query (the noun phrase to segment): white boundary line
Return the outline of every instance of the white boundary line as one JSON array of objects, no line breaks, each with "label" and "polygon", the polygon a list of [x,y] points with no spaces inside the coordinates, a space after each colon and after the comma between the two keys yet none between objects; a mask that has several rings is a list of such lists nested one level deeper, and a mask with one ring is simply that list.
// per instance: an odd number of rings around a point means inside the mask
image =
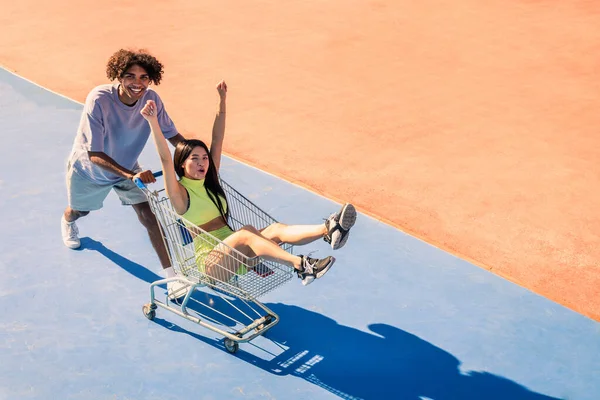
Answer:
[{"label": "white boundary line", "polygon": [[29,79],[22,76],[15,72],[10,70],[4,66],[0,64],[0,68],[13,75],[25,81],[46,91],[75,103],[83,106],[83,103],[81,103],[69,97],[54,91],[39,84]]}]

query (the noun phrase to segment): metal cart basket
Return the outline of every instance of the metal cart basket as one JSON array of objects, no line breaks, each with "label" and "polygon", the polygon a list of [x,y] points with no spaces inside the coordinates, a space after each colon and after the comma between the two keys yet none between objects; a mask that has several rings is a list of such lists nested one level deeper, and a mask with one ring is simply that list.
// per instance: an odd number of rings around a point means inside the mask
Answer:
[{"label": "metal cart basket", "polygon": [[[147,195],[150,206],[159,223],[164,241],[176,276],[155,281],[150,286],[150,302],[143,306],[143,313],[150,320],[154,319],[157,307],[161,307],[224,336],[225,349],[233,354],[239,349],[239,343],[247,342],[264,333],[278,323],[280,317],[260,302],[258,298],[291,280],[295,274],[293,268],[280,263],[256,257],[250,258],[230,247],[206,231],[184,220],[176,213],[167,197],[164,189],[152,191],[138,179],[135,184]],[[229,212],[229,225],[235,230],[249,224],[259,230],[267,227],[277,221],[237,191],[222,179],[221,184],[227,197]],[[224,253],[220,252],[221,257],[217,263],[212,262],[210,272],[202,262],[197,260],[195,245],[199,240],[206,241],[212,247],[229,250]],[[178,280],[185,285],[183,300],[174,301],[166,296],[165,301],[157,300],[155,287]],[[283,249],[293,254],[293,245],[281,244]],[[163,172],[157,172],[154,176],[160,176]],[[192,295],[200,292],[204,292],[197,296]]]}]

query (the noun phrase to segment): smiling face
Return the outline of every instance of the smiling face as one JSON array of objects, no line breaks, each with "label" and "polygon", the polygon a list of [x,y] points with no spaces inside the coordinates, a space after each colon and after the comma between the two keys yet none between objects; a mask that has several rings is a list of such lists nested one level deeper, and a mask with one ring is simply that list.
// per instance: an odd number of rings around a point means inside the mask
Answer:
[{"label": "smiling face", "polygon": [[143,95],[147,89],[150,83],[150,79],[146,70],[138,65],[133,65],[127,69],[119,79],[120,84],[119,89],[119,98],[124,104],[131,105],[137,102]]},{"label": "smiling face", "polygon": [[199,180],[204,179],[209,168],[210,162],[209,156],[205,149],[201,146],[197,146],[193,148],[190,154],[183,163],[182,166],[186,178]]}]

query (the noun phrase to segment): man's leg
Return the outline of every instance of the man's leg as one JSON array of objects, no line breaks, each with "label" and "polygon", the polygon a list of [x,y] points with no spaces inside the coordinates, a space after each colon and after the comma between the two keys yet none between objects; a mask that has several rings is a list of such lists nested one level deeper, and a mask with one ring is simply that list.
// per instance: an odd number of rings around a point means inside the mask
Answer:
[{"label": "man's leg", "polygon": [[[135,210],[139,220],[146,229],[153,247],[159,259],[166,278],[171,278],[176,276],[174,269],[170,264],[169,254],[162,237],[162,233],[158,222],[155,216],[152,212],[145,194],[129,179],[118,184],[113,187],[115,191],[121,200],[123,205],[131,205]],[[179,281],[172,281],[167,283],[167,291],[170,299],[175,300],[183,296],[187,293],[189,286]]]},{"label": "man's leg", "polygon": [[151,210],[148,202],[143,202],[145,203],[133,204],[132,206],[136,212],[139,220],[147,230],[151,243],[158,256],[163,269],[167,269],[171,266],[167,250],[164,244],[161,231],[157,219]]},{"label": "man's leg", "polygon": [[66,177],[66,181],[68,200],[69,205],[66,208],[61,219],[61,230],[63,242],[66,246],[72,249],[76,249],[80,247],[79,231],[75,221],[80,218],[89,214],[90,211],[102,208],[103,202],[109,192],[111,187],[98,185],[86,179],[78,174],[72,167],[68,166]]},{"label": "man's leg", "polygon": [[146,196],[143,191],[138,188],[132,180],[124,180],[112,186],[123,205],[131,205],[135,211],[141,224],[146,228],[152,245],[168,278],[175,275],[170,263],[169,256],[162,237],[162,233],[157,220],[151,209]]},{"label": "man's leg", "polygon": [[[132,205],[138,216],[138,219],[147,230],[150,240],[155,251],[158,256],[166,278],[175,277],[175,272],[172,266],[171,267],[167,248],[165,247],[160,226],[155,216],[152,212],[148,202],[145,202]],[[179,281],[167,282],[167,287],[168,297],[172,300],[176,301],[186,295],[190,286]]]},{"label": "man's leg", "polygon": [[65,210],[63,215],[65,220],[70,223],[74,222],[78,219],[89,214],[89,211],[81,211],[75,210],[68,206]]}]

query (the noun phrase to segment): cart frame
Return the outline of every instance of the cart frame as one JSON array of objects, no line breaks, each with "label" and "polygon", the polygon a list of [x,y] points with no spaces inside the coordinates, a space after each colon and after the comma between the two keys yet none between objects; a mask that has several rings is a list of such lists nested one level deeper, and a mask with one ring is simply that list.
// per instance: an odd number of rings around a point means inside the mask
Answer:
[{"label": "cart frame", "polygon": [[[290,281],[295,274],[293,268],[280,263],[256,257],[251,258],[230,247],[209,233],[185,220],[175,212],[167,196],[164,188],[152,191],[141,180],[136,179],[135,183],[144,193],[159,224],[163,240],[176,276],[158,280],[150,284],[150,302],[142,306],[142,310],[147,319],[154,320],[158,306],[223,336],[225,349],[232,354],[239,349],[239,344],[251,341],[276,325],[279,321],[279,316],[259,301],[258,298]],[[235,231],[248,224],[259,230],[278,222],[221,178],[221,184],[226,194],[229,208],[229,224]],[[225,246],[230,254],[223,256],[240,267],[236,271],[227,273],[227,278],[219,279],[219,276],[210,276],[197,265],[194,244],[198,240],[208,240],[212,245]],[[164,301],[158,300],[155,289],[175,280],[185,285],[186,294],[181,301],[169,299],[168,293]],[[225,312],[214,307],[212,301],[201,301],[192,297],[197,290],[219,298],[222,303],[227,305],[229,312]],[[228,323],[210,316],[188,305],[194,302],[213,314],[225,319]],[[293,255],[293,244],[280,244],[281,248]],[[259,268],[271,275],[255,273]],[[154,177],[162,176],[162,172],[155,172]]]}]

